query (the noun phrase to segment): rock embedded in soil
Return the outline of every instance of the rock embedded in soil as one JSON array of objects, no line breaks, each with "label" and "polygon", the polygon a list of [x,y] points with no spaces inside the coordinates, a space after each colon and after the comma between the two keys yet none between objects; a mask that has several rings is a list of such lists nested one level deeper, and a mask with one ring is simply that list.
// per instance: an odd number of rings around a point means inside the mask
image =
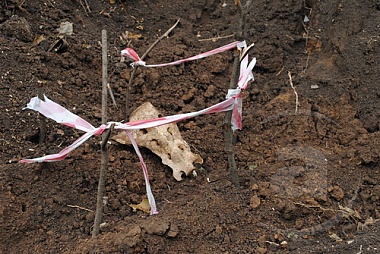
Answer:
[{"label": "rock embedded in soil", "polygon": [[170,225],[169,231],[168,229],[167,235],[168,237],[173,238],[177,236],[179,232],[179,229],[177,225],[172,223]]},{"label": "rock embedded in soil", "polygon": [[255,209],[259,206],[261,202],[259,197],[256,195],[255,195],[251,197],[250,202],[250,206],[254,209]]}]

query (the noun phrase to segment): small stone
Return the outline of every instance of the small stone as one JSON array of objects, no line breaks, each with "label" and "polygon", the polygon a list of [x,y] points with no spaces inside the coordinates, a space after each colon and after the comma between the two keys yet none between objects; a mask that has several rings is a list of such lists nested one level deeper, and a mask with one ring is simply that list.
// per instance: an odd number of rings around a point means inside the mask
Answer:
[{"label": "small stone", "polygon": [[260,254],[264,254],[267,253],[267,248],[261,247],[260,247],[256,249],[256,252]]},{"label": "small stone", "polygon": [[343,199],[344,197],[344,192],[342,188],[338,186],[334,186],[329,188],[328,187],[328,192],[330,193],[333,198],[339,201]]},{"label": "small stone", "polygon": [[217,225],[219,226],[216,226],[215,231],[215,233],[220,235],[221,233],[222,235],[222,231],[223,231],[221,226]]},{"label": "small stone", "polygon": [[250,201],[250,205],[253,209],[257,208],[260,204],[261,203],[260,198],[256,195],[255,195],[251,197]]},{"label": "small stone", "polygon": [[270,196],[271,192],[270,186],[270,182],[260,182],[259,185],[259,196],[265,197]]},{"label": "small stone", "polygon": [[265,235],[261,235],[263,236],[260,236],[257,240],[259,246],[261,247],[265,247],[267,239],[267,236]]},{"label": "small stone", "polygon": [[212,85],[208,86],[208,87],[205,93],[204,92],[204,97],[208,98],[213,96],[215,93],[216,87],[213,85]]},{"label": "small stone", "polygon": [[310,85],[311,89],[318,89],[320,87],[317,85],[311,85],[311,87]]},{"label": "small stone", "polygon": [[93,212],[88,212],[86,216],[86,220],[87,222],[91,222],[94,221],[95,216]]},{"label": "small stone", "polygon": [[251,187],[251,189],[255,191],[259,189],[259,186],[257,184],[253,184]]},{"label": "small stone", "polygon": [[197,91],[197,89],[193,87],[192,89],[191,89],[185,94],[181,97],[181,101],[182,100],[185,102],[187,102],[194,98],[195,95]]},{"label": "small stone", "polygon": [[60,240],[64,242],[65,242],[69,241],[71,237],[69,236],[71,235],[61,235]]},{"label": "small stone", "polygon": [[167,231],[167,236],[171,238],[173,238],[177,236],[179,232],[178,226],[175,224],[171,223],[170,226],[168,233]]}]

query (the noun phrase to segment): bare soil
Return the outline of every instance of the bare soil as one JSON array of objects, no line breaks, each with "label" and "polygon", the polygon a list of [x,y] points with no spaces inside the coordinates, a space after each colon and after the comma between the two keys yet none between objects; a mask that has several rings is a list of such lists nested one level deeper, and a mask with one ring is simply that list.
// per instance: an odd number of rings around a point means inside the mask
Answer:
[{"label": "bare soil", "polygon": [[[241,187],[235,187],[231,182],[223,140],[223,114],[206,115],[178,123],[183,137],[205,161],[195,177],[189,176],[179,183],[172,176],[171,169],[163,165],[158,157],[147,149],[141,149],[148,168],[159,214],[151,216],[141,211],[134,212],[128,204],[136,204],[146,197],[143,176],[138,159],[132,147],[112,142],[106,188],[108,200],[103,219],[105,223],[97,240],[91,240],[100,162],[99,136],[92,138],[60,162],[37,164],[19,164],[19,160],[58,152],[76,140],[83,132],[47,120],[47,141],[39,146],[39,117],[37,113],[23,109],[41,85],[48,97],[98,127],[101,121],[101,29],[107,29],[109,44],[109,81],[119,107],[109,105],[109,118],[113,121],[125,120],[125,97],[132,67],[120,60],[120,52],[127,44],[141,54],[179,18],[180,24],[152,50],[146,59],[149,63],[161,63],[185,58],[232,42],[239,25],[240,15],[232,0],[157,1],[89,1],[81,0],[59,1],[28,1],[2,0],[0,4],[1,159],[0,174],[0,247],[0,253],[378,253],[380,248],[380,94],[379,89],[380,71],[380,2],[374,0],[360,1],[348,0],[314,1],[290,0],[254,1],[246,21],[247,32],[246,41],[256,45],[250,53],[258,59],[254,72],[255,80],[244,93],[243,129],[237,133],[235,150]],[[202,109],[222,101],[226,95],[232,71],[233,52],[227,52],[208,58],[176,66],[151,69],[139,68],[131,90],[132,110],[148,100],[165,115],[189,112]],[[67,50],[49,51],[57,41],[57,28],[65,21],[73,23],[74,33],[65,37],[68,44]],[[135,36],[126,41],[119,38],[126,31]],[[300,101],[296,112],[296,92]],[[290,86],[290,76],[295,90]]]}]

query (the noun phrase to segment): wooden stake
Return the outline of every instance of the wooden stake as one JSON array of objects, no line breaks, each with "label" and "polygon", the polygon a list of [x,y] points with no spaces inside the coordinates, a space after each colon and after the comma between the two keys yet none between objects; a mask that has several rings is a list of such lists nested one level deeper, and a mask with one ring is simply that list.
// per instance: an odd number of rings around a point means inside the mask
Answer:
[{"label": "wooden stake", "polygon": [[[98,186],[97,199],[96,210],[93,230],[92,233],[92,237],[95,238],[99,234],[101,221],[102,221],[103,209],[103,199],[104,195],[106,174],[108,163],[108,149],[107,142],[109,138],[112,128],[110,128],[107,132],[103,132],[102,136],[101,155],[101,166]],[[102,124],[107,124],[107,85],[108,75],[107,70],[108,66],[107,55],[107,31],[102,29]]]},{"label": "wooden stake", "polygon": [[[234,145],[235,137],[233,132],[231,128],[232,110],[231,110],[226,113],[224,123],[225,150],[227,154],[228,160],[228,164],[231,175],[232,181],[235,186],[238,187],[240,186],[234,152]],[[245,27],[247,14],[250,6],[253,0],[248,0],[244,6],[240,1],[235,1],[235,4],[239,6],[241,16],[240,25],[236,34],[236,39],[240,41],[244,39],[246,31]],[[237,85],[239,77],[240,69],[240,55],[236,52],[234,59],[233,70],[229,87],[231,89],[235,89]]]}]

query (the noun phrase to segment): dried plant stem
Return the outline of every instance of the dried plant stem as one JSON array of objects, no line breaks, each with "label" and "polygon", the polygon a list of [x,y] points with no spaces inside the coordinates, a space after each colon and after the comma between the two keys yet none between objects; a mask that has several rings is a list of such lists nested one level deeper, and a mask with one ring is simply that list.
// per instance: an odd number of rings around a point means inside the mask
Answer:
[{"label": "dried plant stem", "polygon": [[82,1],[83,0],[79,0],[80,5],[81,5],[85,12],[88,17],[89,12],[90,14],[91,12],[91,10],[89,5],[87,1],[88,0],[84,0],[84,4]]},{"label": "dried plant stem", "polygon": [[[125,120],[127,121],[129,117],[130,109],[129,111],[130,97],[130,89],[133,83],[136,73],[137,70],[139,66],[135,66],[133,70],[132,71],[129,81],[126,94],[126,105],[125,110],[126,110],[125,114],[126,116]],[[169,35],[169,34],[178,24],[180,20],[179,18],[174,25],[170,28],[161,36],[147,49],[143,55],[142,54],[141,60],[144,60],[145,58],[152,49],[162,40]]]},{"label": "dried plant stem", "polygon": [[295,113],[299,112],[298,111],[299,101],[298,94],[293,84],[291,73],[291,72],[288,71],[289,82],[290,82],[291,87],[293,90],[296,98],[295,99]]},{"label": "dried plant stem", "polygon": [[[113,128],[113,126],[102,134],[101,153],[101,166],[98,186],[97,199],[96,210],[93,230],[92,233],[92,237],[95,238],[99,234],[103,211],[103,199],[104,195],[106,174],[108,163],[108,148],[107,143],[111,132]],[[107,44],[107,34],[106,30],[102,30],[102,124],[107,124],[107,85],[108,75],[107,70],[108,66],[107,53],[108,49]]]},{"label": "dried plant stem", "polygon": [[68,207],[75,208],[86,211],[91,212],[93,213],[94,211],[90,209],[76,205],[67,205]]}]

